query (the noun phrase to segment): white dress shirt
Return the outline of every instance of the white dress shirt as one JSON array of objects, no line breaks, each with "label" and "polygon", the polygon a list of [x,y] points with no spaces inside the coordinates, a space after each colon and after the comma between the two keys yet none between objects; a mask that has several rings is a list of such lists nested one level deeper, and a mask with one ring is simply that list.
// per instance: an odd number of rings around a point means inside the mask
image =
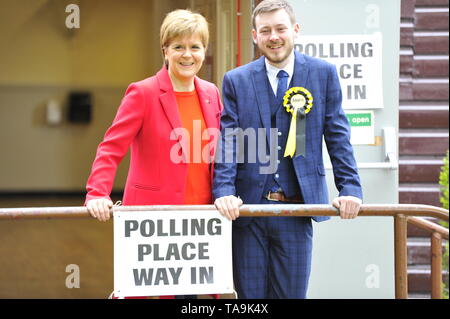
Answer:
[{"label": "white dress shirt", "polygon": [[288,87],[290,83],[294,72],[295,56],[294,52],[293,50],[291,54],[288,58],[288,62],[286,66],[282,69],[277,68],[269,63],[266,57],[265,62],[267,73],[267,75],[275,96],[276,96],[278,84],[279,79],[278,79],[277,75],[280,70],[283,70],[288,73],[289,76],[288,81]]}]

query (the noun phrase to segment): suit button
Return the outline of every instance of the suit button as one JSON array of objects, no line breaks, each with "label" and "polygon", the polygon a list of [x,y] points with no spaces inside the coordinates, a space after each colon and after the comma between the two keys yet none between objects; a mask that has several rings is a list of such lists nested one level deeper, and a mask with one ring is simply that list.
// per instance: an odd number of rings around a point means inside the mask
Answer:
[{"label": "suit button", "polygon": [[279,178],[279,174],[275,174],[275,178],[278,179]]},{"label": "suit button", "polygon": [[283,148],[280,146],[278,146],[277,149],[280,150]]},{"label": "suit button", "polygon": [[278,136],[282,136],[282,132],[280,130],[278,133]]}]

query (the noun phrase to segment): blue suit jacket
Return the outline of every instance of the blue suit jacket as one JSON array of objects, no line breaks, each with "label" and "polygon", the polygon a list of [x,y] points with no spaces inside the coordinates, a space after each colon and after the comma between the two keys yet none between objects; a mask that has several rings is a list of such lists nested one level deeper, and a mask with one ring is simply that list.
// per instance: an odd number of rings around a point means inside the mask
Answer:
[{"label": "blue suit jacket", "polygon": [[[322,142],[324,137],[333,167],[335,183],[341,197],[349,195],[362,198],[362,191],[350,139],[350,130],[347,118],[341,107],[342,94],[335,66],[327,62],[295,52],[295,63],[292,87],[303,87],[311,92],[313,99],[313,107],[306,117],[306,156],[299,156],[292,159],[294,167],[304,200],[306,204],[329,204],[322,154]],[[269,96],[263,92],[267,86],[267,77],[264,56],[255,61],[226,73],[223,82],[223,91],[224,109],[221,119],[221,137],[218,150],[222,158],[215,163],[213,194],[215,198],[230,195],[240,196],[246,204],[259,204],[263,194],[263,188],[269,175],[261,173],[261,168],[268,166],[267,159],[257,155],[255,161],[249,161],[254,150],[249,150],[247,142],[243,147],[243,163],[225,161],[225,139],[233,129],[239,128],[243,130],[263,128],[270,129],[271,125]],[[317,221],[325,220],[329,217],[313,217]],[[266,139],[269,146],[270,137],[267,129]],[[233,152],[240,148],[234,147]]]}]

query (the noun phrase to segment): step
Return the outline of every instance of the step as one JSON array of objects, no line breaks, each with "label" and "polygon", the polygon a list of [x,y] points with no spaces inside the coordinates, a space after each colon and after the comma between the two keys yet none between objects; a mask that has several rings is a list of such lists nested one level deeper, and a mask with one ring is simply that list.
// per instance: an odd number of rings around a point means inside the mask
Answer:
[{"label": "step", "polygon": [[426,101],[448,101],[449,93],[449,83],[448,79],[436,78],[428,78],[426,79],[400,79],[399,84],[399,96],[401,101],[411,101],[415,100]]},{"label": "step", "polygon": [[418,157],[411,157],[407,158],[400,158],[399,163],[399,183],[436,183],[439,181],[439,177],[443,163],[443,159],[426,159]]},{"label": "step", "polygon": [[[417,265],[413,266],[408,266],[408,293],[429,293],[431,290],[431,273],[429,265]],[[443,278],[448,284],[448,272],[443,272]]]},{"label": "step", "polygon": [[414,49],[416,54],[449,54],[449,36],[448,31],[444,31],[440,32],[431,31],[421,32],[416,31],[413,33],[414,41]]},{"label": "step", "polygon": [[429,30],[433,31],[438,30],[449,30],[449,12],[448,8],[415,8],[415,30]]},{"label": "step", "polygon": [[401,130],[399,133],[399,151],[400,155],[428,155],[444,157],[448,149],[449,141],[449,131],[444,129],[442,130]]},{"label": "step", "polygon": [[[408,238],[407,247],[407,255],[408,265],[412,266],[415,265],[431,265],[431,243],[430,238]],[[443,240],[442,247],[442,256],[444,256],[445,250],[445,244]]]},{"label": "step", "polygon": [[448,129],[449,125],[449,105],[427,105],[400,105],[399,110],[399,129],[420,129],[422,128],[427,129],[431,128],[436,129]]},{"label": "step", "polygon": [[439,184],[429,184],[401,183],[398,188],[399,196],[399,204],[419,204],[430,205],[434,206],[441,207],[441,204],[439,199],[440,193]]}]

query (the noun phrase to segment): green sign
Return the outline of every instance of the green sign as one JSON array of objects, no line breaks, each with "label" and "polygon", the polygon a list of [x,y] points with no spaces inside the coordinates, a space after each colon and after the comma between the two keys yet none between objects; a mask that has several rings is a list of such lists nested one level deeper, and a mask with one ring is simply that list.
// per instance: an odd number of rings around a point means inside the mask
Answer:
[{"label": "green sign", "polygon": [[359,126],[371,126],[372,124],[372,114],[370,113],[353,113],[351,114],[347,114],[347,116],[350,126],[354,126],[352,127]]}]

